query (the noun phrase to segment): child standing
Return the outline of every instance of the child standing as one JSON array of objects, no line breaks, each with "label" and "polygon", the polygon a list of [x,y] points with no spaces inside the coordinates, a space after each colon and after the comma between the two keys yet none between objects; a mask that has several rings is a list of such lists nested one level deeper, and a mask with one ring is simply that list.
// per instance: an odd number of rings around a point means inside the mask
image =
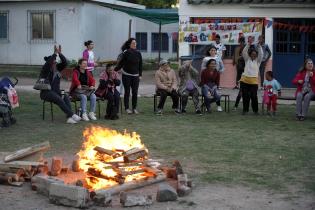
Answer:
[{"label": "child standing", "polygon": [[[267,105],[267,114],[270,115],[275,116],[277,103],[277,98],[278,94],[280,97],[281,93],[281,86],[279,82],[275,79],[273,77],[273,72],[271,71],[267,71],[265,74],[266,80],[264,80],[263,85],[264,88],[263,103]],[[272,110],[272,114],[271,112]]]}]

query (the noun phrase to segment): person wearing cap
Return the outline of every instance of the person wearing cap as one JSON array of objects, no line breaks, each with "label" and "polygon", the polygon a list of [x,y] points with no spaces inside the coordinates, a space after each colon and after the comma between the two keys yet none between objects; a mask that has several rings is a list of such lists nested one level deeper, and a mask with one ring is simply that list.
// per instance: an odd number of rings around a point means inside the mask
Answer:
[{"label": "person wearing cap", "polygon": [[162,114],[162,112],[167,96],[171,96],[173,103],[172,107],[175,111],[175,113],[180,113],[180,111],[178,107],[179,105],[179,96],[177,92],[178,86],[176,75],[174,70],[170,68],[168,61],[164,60],[161,60],[159,64],[159,68],[156,72],[155,74],[156,88],[156,93],[160,96],[160,100],[157,108],[158,108],[156,114]]},{"label": "person wearing cap", "polygon": [[[54,46],[54,53],[50,56],[44,58],[45,62],[40,73],[40,80],[48,82],[51,86],[51,90],[41,90],[40,95],[41,99],[46,101],[51,102],[59,106],[62,111],[66,114],[67,118],[66,122],[70,124],[74,124],[81,120],[79,116],[73,113],[71,109],[71,103],[69,98],[67,94],[62,94],[60,88],[60,84],[61,72],[67,65],[67,61],[65,57],[61,52],[61,46]],[[58,55],[62,63],[57,63],[56,60]]]},{"label": "person wearing cap", "polygon": [[181,113],[186,113],[186,108],[188,100],[188,96],[192,96],[192,98],[195,108],[196,114],[201,114],[199,103],[199,93],[200,89],[198,85],[197,86],[198,82],[199,75],[198,71],[192,66],[192,62],[191,60],[189,61],[185,61],[179,70],[179,76],[180,80],[179,91],[178,91],[182,99],[181,101],[182,105]]}]

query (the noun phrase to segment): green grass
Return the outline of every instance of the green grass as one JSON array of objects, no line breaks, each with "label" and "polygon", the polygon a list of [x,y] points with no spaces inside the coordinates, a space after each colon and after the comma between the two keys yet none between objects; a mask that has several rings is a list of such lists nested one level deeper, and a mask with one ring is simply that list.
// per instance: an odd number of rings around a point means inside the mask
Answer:
[{"label": "green grass", "polygon": [[15,77],[19,78],[20,77],[37,78],[39,75],[41,68],[41,66],[27,66],[9,65],[3,65],[1,66],[0,67],[0,77],[4,76]]},{"label": "green grass", "polygon": [[[274,118],[266,116],[240,115],[240,111],[228,113],[221,113],[215,112],[201,116],[194,115],[191,108],[186,115],[175,115],[170,108],[170,98],[165,106],[165,113],[161,116],[154,116],[153,111],[153,98],[141,98],[139,104],[140,116],[128,116],[124,114],[121,119],[114,121],[99,120],[94,124],[122,131],[136,131],[154,158],[162,158],[171,161],[175,159],[180,160],[184,168],[194,180],[203,183],[239,184],[257,188],[265,188],[277,191],[287,191],[290,186],[296,186],[303,191],[315,193],[315,141],[314,134],[315,130],[314,117],[315,109],[313,105],[310,110],[311,117],[303,122],[297,122],[294,118],[294,105],[280,105],[278,115]],[[41,117],[42,107],[38,94],[24,93],[19,92],[21,107],[13,111],[19,123],[9,128],[0,128],[0,151],[10,151],[44,141],[49,140],[52,146],[47,155],[52,155],[62,153],[74,154],[79,150],[83,140],[82,131],[93,123],[80,122],[76,125],[66,125],[64,114],[54,105],[55,120],[51,123],[49,111],[44,122]],[[103,103],[102,114],[105,107]]]}]

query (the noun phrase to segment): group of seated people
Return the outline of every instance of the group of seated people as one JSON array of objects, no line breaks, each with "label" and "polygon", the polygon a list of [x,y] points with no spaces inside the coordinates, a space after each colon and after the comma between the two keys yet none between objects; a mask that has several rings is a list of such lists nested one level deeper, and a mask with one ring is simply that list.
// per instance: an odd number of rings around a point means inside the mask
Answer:
[{"label": "group of seated people", "polygon": [[[70,89],[69,94],[64,93],[60,88],[61,71],[67,66],[67,60],[61,51],[61,47],[54,46],[54,52],[51,56],[45,57],[45,63],[40,74],[41,79],[50,84],[50,90],[40,90],[40,99],[57,104],[67,117],[67,123],[72,124],[78,123],[81,120],[86,121],[97,120],[95,114],[97,97],[103,98],[108,101],[105,117],[105,119],[109,119],[114,120],[118,119],[118,111],[120,96],[119,92],[116,90],[116,86],[120,86],[120,82],[118,74],[114,69],[113,64],[107,64],[106,69],[101,72],[99,86],[95,91],[95,80],[91,72],[89,71],[87,59],[81,58],[78,62],[78,66],[73,69],[71,86]],[[79,114],[74,113],[71,108],[71,100],[80,100],[80,105],[81,113]],[[90,108],[88,113],[87,106],[88,98],[90,102]],[[57,64],[56,59],[58,55],[61,62]]]},{"label": "group of seated people", "polygon": [[[189,96],[191,96],[194,104],[196,114],[201,114],[201,110],[199,102],[200,89],[205,101],[204,101],[207,112],[211,113],[211,103],[216,102],[217,106],[217,111],[221,112],[222,108],[220,105],[220,100],[221,96],[218,92],[219,78],[219,73],[217,70],[217,63],[215,59],[211,59],[206,62],[205,66],[206,68],[202,71],[200,77],[198,72],[192,65],[192,61],[185,61],[180,68],[178,74],[180,79],[180,83],[177,80],[176,74],[174,70],[170,68],[168,61],[164,60],[160,61],[159,68],[155,74],[156,88],[156,93],[161,96],[157,108],[156,114],[160,115],[162,113],[167,96],[171,96],[173,103],[172,107],[176,113],[186,113],[186,108]],[[181,97],[181,108],[180,110],[179,97]]]}]

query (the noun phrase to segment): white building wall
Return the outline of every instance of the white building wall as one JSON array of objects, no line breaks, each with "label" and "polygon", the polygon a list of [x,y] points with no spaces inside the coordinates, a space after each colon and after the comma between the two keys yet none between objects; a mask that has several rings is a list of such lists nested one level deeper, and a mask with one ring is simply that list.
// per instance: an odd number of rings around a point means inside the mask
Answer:
[{"label": "white building wall", "polygon": [[93,40],[95,46],[94,51],[96,59],[100,58],[102,60],[112,59],[116,59],[121,50],[120,49],[123,43],[128,39],[129,27],[129,20],[131,17],[125,13],[120,12],[106,7],[98,6],[97,4],[89,3],[84,3],[82,10],[82,16],[83,22],[80,28],[80,32],[83,36],[82,44],[80,42],[81,51],[81,55],[85,47],[83,43],[88,40]]},{"label": "white building wall", "polygon": [[[135,33],[138,32],[146,32],[147,34],[147,39],[148,37],[147,44],[148,48],[147,51],[143,51],[141,52],[143,57],[146,58],[157,58],[158,56],[158,52],[154,51],[152,53],[152,33],[158,33],[159,31],[159,25],[143,19],[138,18],[134,18],[133,23],[134,32],[133,35],[135,38]],[[162,33],[167,33],[169,36],[169,48],[168,52],[161,52],[161,58],[166,59],[172,58],[176,58],[177,54],[176,52],[173,52],[173,45],[172,47],[173,40],[171,34],[174,32],[178,32],[178,23],[174,23],[170,24],[162,25],[161,30]]]},{"label": "white building wall", "polygon": [[[26,3],[0,3],[0,10],[9,10],[9,42],[0,42],[0,64],[26,64],[39,65],[43,64],[43,57],[53,53],[53,45],[57,43],[63,45],[63,53],[68,57],[76,57],[75,53],[80,47],[75,45],[81,39],[77,32],[79,23],[79,3],[59,3],[43,2],[39,3],[31,2]],[[30,27],[29,29],[30,21],[27,13],[32,10],[36,10],[40,11],[45,10],[54,10],[56,16],[55,21],[56,19],[56,42],[31,43],[30,38]]]}]

